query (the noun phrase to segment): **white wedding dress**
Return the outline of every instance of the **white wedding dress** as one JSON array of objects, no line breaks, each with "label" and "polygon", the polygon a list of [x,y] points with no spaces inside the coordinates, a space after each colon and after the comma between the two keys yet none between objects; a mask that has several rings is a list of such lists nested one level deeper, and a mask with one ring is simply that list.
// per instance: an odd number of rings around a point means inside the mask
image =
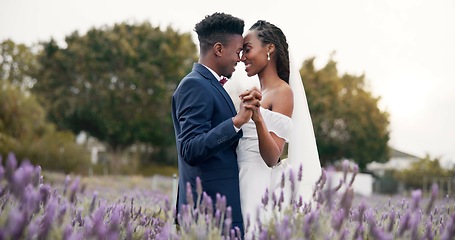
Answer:
[{"label": "white wedding dress", "polygon": [[[269,168],[264,162],[260,155],[255,124],[251,121],[242,126],[243,136],[240,140],[237,149],[237,159],[239,166],[240,191],[242,212],[244,224],[248,226],[247,219],[249,215],[249,229],[245,228],[246,238],[250,238],[256,224],[257,213],[262,223],[270,216],[270,209],[263,208],[262,199],[265,193],[265,189],[279,197],[281,190],[280,185],[281,173],[285,173],[288,184],[283,190],[288,203],[290,196],[297,200],[301,197],[305,203],[312,202],[313,187],[321,175],[321,169],[312,122],[302,81],[298,68],[291,61],[289,86],[293,89],[294,105],[292,119],[282,114],[261,108],[261,113],[269,130],[289,142],[288,149],[288,158],[283,160],[275,168]],[[247,77],[240,63],[229,81],[224,85],[238,111],[240,101],[238,97],[241,92],[254,86],[260,89],[258,77]],[[293,171],[296,180],[300,166],[302,166],[302,182],[296,182],[295,192],[292,196],[289,185],[289,170]]]},{"label": "white wedding dress", "polygon": [[[272,168],[268,167],[261,157],[259,150],[258,139],[255,123],[251,120],[242,126],[243,136],[239,141],[237,149],[237,159],[239,167],[240,196],[243,218],[246,225],[248,220],[251,227],[255,224],[258,217],[261,222],[267,221],[268,215],[267,210],[262,203],[262,199],[266,193],[266,189],[271,192],[276,189],[276,182],[277,178],[273,176],[277,171]],[[288,142],[291,135],[292,127],[292,119],[285,115],[262,108],[261,107],[260,111],[268,130]],[[257,216],[258,211],[261,216]]]}]

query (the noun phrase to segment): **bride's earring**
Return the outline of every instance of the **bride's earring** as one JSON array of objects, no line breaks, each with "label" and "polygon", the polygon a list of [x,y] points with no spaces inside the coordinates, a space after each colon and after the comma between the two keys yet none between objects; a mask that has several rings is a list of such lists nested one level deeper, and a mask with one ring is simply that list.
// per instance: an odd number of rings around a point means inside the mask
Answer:
[{"label": "bride's earring", "polygon": [[270,61],[270,54],[271,53],[267,52],[267,60]]}]

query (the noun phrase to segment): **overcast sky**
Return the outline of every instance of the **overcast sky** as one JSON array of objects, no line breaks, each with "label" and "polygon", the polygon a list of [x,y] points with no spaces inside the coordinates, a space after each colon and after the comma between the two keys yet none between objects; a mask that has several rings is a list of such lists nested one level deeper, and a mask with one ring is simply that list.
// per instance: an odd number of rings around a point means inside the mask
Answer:
[{"label": "overcast sky", "polygon": [[0,0],[0,41],[10,38],[17,43],[31,44],[40,41],[48,41],[52,37],[60,43],[64,43],[64,37],[77,30],[82,34],[91,28],[127,21],[132,23],[136,22],[149,21],[155,26],[165,27],[170,26],[181,32],[192,32],[195,43],[197,39],[192,30],[196,22],[200,21],[203,17],[216,11],[229,13],[245,20],[247,29],[258,19],[267,20],[282,28],[287,36],[292,48],[292,54],[299,67],[305,59],[315,56],[317,67],[324,66],[333,50],[341,73],[360,74],[364,73],[374,95],[381,97],[380,107],[391,114],[391,146],[399,150],[421,157],[428,153],[432,157],[440,157],[445,165],[450,160],[455,163],[455,0],[436,0],[432,1],[414,0],[344,0],[282,1],[246,1],[242,0],[220,1],[197,0],[189,1],[168,0],[164,1],[138,0],[119,1],[111,0]]}]

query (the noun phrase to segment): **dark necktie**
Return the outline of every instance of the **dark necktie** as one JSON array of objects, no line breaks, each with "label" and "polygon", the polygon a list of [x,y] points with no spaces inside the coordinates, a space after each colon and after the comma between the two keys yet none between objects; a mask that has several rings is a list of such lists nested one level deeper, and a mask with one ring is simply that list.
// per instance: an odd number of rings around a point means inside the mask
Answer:
[{"label": "dark necktie", "polygon": [[220,81],[219,79],[220,84],[223,86],[228,80],[226,77],[222,77]]}]

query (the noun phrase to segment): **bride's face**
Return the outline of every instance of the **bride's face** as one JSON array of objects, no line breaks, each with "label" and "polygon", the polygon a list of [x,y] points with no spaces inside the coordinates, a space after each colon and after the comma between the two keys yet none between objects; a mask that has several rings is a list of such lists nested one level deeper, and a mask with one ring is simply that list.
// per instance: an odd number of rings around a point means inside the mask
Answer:
[{"label": "bride's face", "polygon": [[245,34],[243,45],[243,50],[241,60],[245,65],[245,70],[248,76],[253,76],[261,72],[263,68],[267,65],[268,60],[267,59],[267,49],[266,45],[262,43],[260,39],[257,36],[257,32],[253,30],[248,32],[246,36]]}]

